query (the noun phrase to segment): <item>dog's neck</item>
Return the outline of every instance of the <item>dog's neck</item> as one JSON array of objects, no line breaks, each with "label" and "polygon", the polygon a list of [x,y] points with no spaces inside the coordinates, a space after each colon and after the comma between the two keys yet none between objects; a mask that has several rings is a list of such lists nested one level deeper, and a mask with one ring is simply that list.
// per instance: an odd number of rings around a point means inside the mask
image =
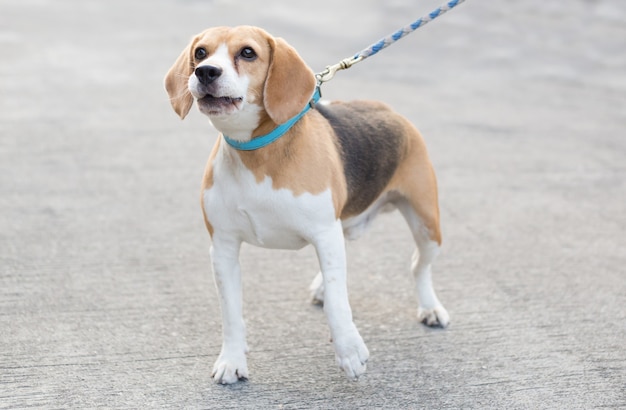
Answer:
[{"label": "dog's neck", "polygon": [[[319,87],[317,87],[310,101],[298,114],[281,124],[277,124],[270,116],[267,111],[257,106],[257,110],[248,110],[249,112],[257,111],[258,124],[251,133],[248,129],[244,129],[240,127],[231,127],[230,130],[237,133],[235,137],[231,137],[229,132],[217,127],[222,133],[226,142],[235,149],[246,151],[252,151],[266,146],[274,142],[286,133],[299,121],[304,117],[306,113],[318,103],[321,97]],[[232,124],[231,118],[236,116],[230,114],[227,125]],[[242,114],[247,115],[243,109],[237,113],[237,117]],[[248,119],[252,119],[252,114]]]},{"label": "dog's neck", "polygon": [[[245,142],[250,140],[257,135],[261,135],[265,128],[269,129],[273,126],[273,122],[269,118],[265,110],[255,104],[245,104],[241,110],[229,115],[223,115],[209,116],[211,123],[217,130],[235,140]],[[268,122],[272,124],[265,125]]]},{"label": "dog's neck", "polygon": [[276,133],[280,127],[272,120],[265,110],[259,109],[257,112],[258,121],[254,122],[248,117],[243,121],[237,121],[236,115],[232,115],[225,117],[211,118],[211,122],[217,130],[221,132],[226,143],[236,150],[253,151],[272,143],[286,132],[288,129],[280,133]]}]

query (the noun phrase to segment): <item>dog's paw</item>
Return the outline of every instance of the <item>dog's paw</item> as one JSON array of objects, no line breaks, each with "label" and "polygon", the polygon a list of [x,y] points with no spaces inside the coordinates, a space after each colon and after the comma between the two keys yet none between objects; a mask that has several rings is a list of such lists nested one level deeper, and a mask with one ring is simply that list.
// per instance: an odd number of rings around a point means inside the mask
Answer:
[{"label": "dog's paw", "polygon": [[314,279],[309,287],[310,293],[310,299],[312,304],[317,305],[323,305],[324,301],[324,289],[323,278],[320,272]]},{"label": "dog's paw", "polygon": [[359,377],[364,374],[366,370],[366,366],[369,356],[369,352],[359,333],[350,337],[346,337],[341,340],[335,341],[336,360],[338,365],[345,373],[349,380],[358,380]]},{"label": "dog's paw", "polygon": [[431,309],[426,309],[419,307],[417,312],[418,320],[422,323],[430,327],[439,327],[443,328],[447,327],[450,321],[449,315],[446,309],[441,305],[439,305]]},{"label": "dog's paw", "polygon": [[238,354],[226,354],[222,352],[215,363],[213,368],[212,375],[216,383],[223,384],[233,384],[240,380],[245,382],[248,378],[248,374],[247,361],[244,353]]}]

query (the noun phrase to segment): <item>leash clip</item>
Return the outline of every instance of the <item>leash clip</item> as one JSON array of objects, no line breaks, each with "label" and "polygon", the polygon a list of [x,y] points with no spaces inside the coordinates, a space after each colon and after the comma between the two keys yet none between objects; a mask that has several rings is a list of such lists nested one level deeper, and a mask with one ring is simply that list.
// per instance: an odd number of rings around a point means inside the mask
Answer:
[{"label": "leash clip", "polygon": [[355,56],[357,57],[347,58],[342,60],[338,63],[331,66],[326,66],[325,70],[315,75],[319,86],[323,83],[331,80],[335,75],[337,71],[349,68],[354,64],[364,59],[360,56]]}]

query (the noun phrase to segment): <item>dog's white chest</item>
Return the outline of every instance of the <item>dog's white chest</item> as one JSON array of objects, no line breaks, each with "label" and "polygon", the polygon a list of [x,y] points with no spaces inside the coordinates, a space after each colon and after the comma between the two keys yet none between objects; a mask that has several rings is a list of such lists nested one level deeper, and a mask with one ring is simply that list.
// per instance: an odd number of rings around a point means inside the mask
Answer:
[{"label": "dog's white chest", "polygon": [[309,243],[320,227],[331,224],[336,220],[330,189],[318,194],[305,193],[295,196],[291,190],[283,188],[277,189],[272,188],[272,179],[266,176],[261,182],[257,182],[254,174],[243,165],[238,156],[220,151],[213,164],[213,186],[203,192],[203,204],[208,220],[213,227],[216,235],[224,234],[236,237],[251,244],[269,248],[298,249]]}]

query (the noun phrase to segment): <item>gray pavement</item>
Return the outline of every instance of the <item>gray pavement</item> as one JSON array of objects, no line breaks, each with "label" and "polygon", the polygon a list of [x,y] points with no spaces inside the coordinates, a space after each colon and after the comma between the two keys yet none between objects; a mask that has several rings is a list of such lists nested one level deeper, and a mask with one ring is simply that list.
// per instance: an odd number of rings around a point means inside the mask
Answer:
[{"label": "gray pavement", "polygon": [[347,381],[335,365],[323,312],[307,303],[307,286],[317,269],[312,249],[290,252],[243,248],[245,306],[250,346],[250,381],[227,387],[214,385],[209,374],[220,347],[219,309],[209,266],[209,242],[199,208],[199,182],[216,133],[196,110],[182,123],[171,110],[161,80],[191,35],[213,25],[254,24],[289,40],[317,72],[439,5],[439,1],[368,1],[265,2],[177,0],[128,1],[4,0],[0,3],[0,408],[309,408],[332,409],[379,408],[626,408],[626,6],[622,0],[490,2],[471,0],[376,56],[342,73],[323,87],[325,99],[382,99],[414,121],[424,134],[439,177],[445,249],[435,265],[435,286],[453,321],[446,331],[428,329],[417,323],[408,269],[413,244],[398,213],[383,215],[363,239],[348,244],[350,296],[356,322],[372,354],[366,375],[356,383]]}]

